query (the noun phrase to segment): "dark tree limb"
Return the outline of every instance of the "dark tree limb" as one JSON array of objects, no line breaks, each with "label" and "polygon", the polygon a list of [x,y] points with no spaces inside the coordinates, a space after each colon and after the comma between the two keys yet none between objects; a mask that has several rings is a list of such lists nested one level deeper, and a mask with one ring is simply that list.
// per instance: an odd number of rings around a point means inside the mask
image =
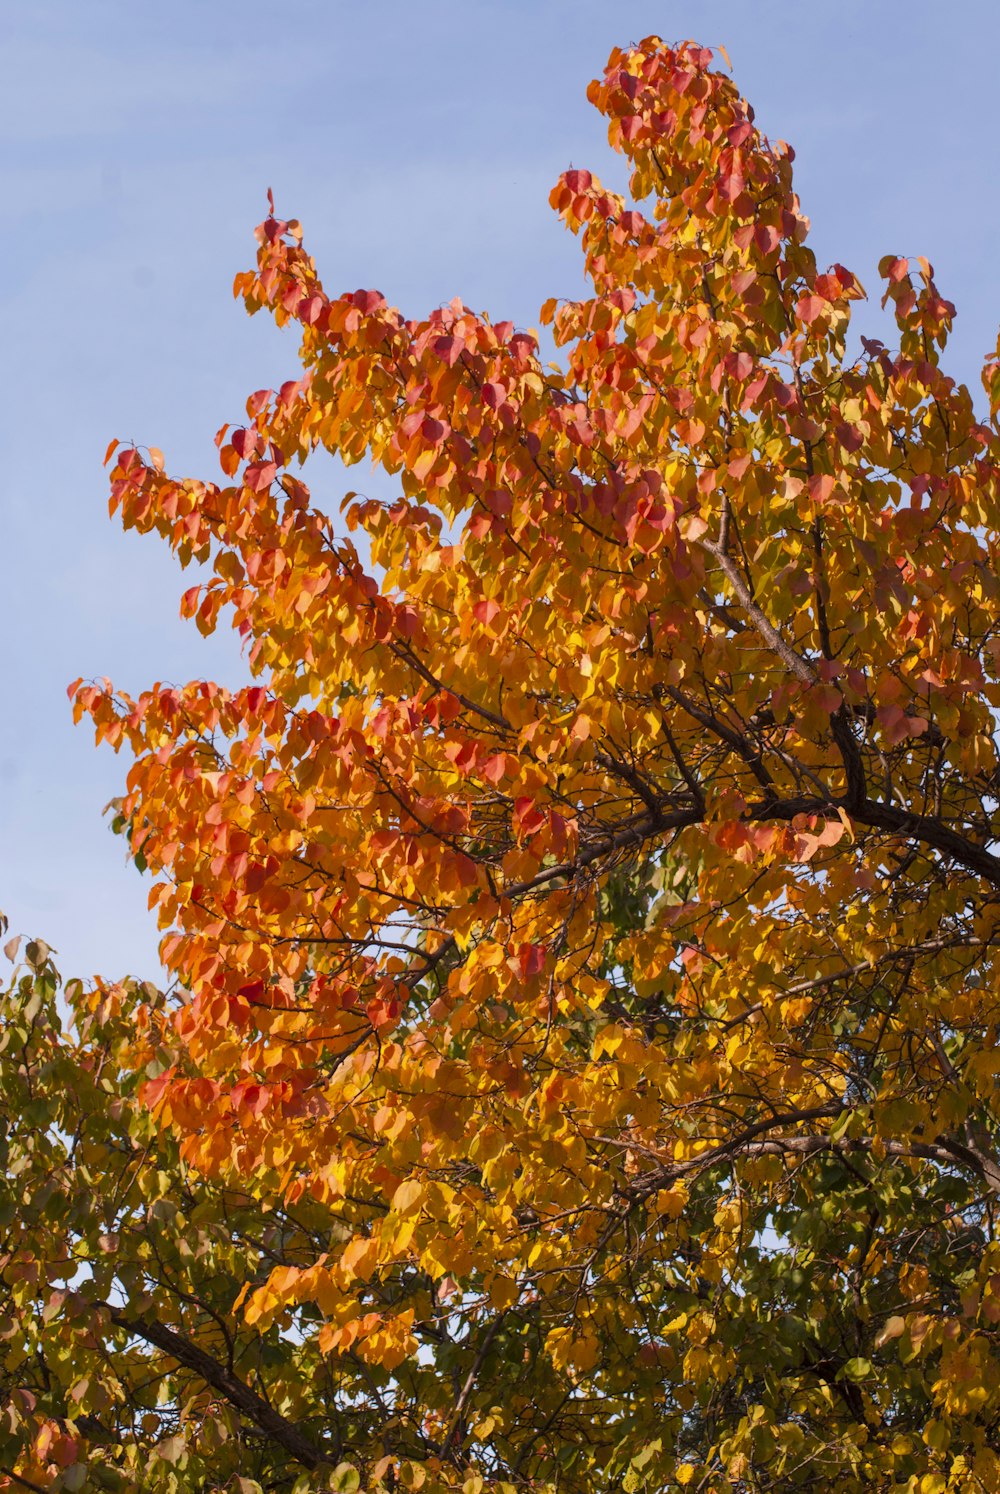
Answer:
[{"label": "dark tree limb", "polygon": [[155,1319],[133,1316],[110,1304],[104,1304],[111,1320],[116,1326],[158,1348],[195,1374],[253,1422],[268,1438],[277,1443],[302,1466],[312,1471],[335,1461],[302,1430],[278,1412],[238,1376],[195,1343]]}]

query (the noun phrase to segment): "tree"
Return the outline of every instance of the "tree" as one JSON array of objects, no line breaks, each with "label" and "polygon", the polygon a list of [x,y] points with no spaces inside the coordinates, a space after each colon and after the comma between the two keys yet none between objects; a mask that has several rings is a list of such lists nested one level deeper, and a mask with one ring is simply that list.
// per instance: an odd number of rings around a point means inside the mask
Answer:
[{"label": "tree", "polygon": [[[264,1206],[309,1207],[316,1247],[239,1294],[245,1322],[324,1358],[326,1435],[353,1415],[344,1453],[366,1486],[436,1489],[979,1490],[1000,1488],[997,985],[1000,362],[988,363],[989,420],[940,363],[954,314],[925,260],[881,262],[893,341],[849,345],[851,302],[864,293],[849,269],[818,271],[793,185],[791,148],[764,140],[748,106],[705,48],[649,40],[613,57],[589,94],[632,171],[627,202],[582,169],[565,172],[551,200],[582,244],[591,294],[541,311],[564,361],[543,365],[537,337],[454,304],[409,321],[374,291],[328,296],[292,222],[268,216],[238,295],[302,331],[300,377],[248,399],[246,424],[217,435],[225,483],[169,478],[159,452],[113,446],[112,510],[212,571],[181,606],[206,634],[227,614],[246,642],[252,682],[233,693],[204,682],[125,697],[106,684],[78,684],[74,709],[134,757],[121,810],[133,853],[147,863],[177,1001],[151,1007],[129,1062],[161,1066],[142,1094],[189,1169]],[[348,494],[340,527],[296,474],[318,447],[352,464],[368,456],[400,485],[391,504]]]}]

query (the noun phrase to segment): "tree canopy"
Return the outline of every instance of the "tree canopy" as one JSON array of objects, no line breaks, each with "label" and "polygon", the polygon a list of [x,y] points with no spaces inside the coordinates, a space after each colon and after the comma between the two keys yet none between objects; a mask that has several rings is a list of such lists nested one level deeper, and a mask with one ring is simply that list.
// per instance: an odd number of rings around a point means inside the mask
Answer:
[{"label": "tree canopy", "polygon": [[[111,511],[207,568],[181,604],[205,634],[228,618],[246,643],[246,687],[157,685],[133,698],[102,682],[74,686],[75,711],[131,758],[119,822],[151,886],[172,993],[103,987],[75,995],[82,1036],[41,1041],[27,1009],[53,981],[44,957],[9,995],[21,1014],[2,1061],[29,1098],[7,1259],[10,1420],[43,1419],[32,1452],[6,1453],[15,1485],[82,1488],[91,1464],[124,1487],[517,1491],[997,1490],[1000,1486],[1000,1178],[997,1026],[1000,370],[987,363],[988,416],[941,364],[954,313],[925,260],[883,259],[886,342],[851,336],[852,271],[816,266],[786,144],[771,144],[708,49],[650,39],[613,56],[588,93],[630,169],[627,200],[579,168],[562,175],[551,202],[582,243],[588,294],[540,310],[559,361],[544,361],[539,336],[454,303],[411,321],[373,290],[328,295],[292,221],[268,215],[236,294],[302,333],[298,377],[249,397],[245,424],[218,431],[222,482],[171,477],[158,450],[112,444]],[[383,468],[399,490],[391,503],[350,492],[336,516],[297,475],[317,450]],[[57,1164],[31,1150],[31,1125],[55,1128]]]}]

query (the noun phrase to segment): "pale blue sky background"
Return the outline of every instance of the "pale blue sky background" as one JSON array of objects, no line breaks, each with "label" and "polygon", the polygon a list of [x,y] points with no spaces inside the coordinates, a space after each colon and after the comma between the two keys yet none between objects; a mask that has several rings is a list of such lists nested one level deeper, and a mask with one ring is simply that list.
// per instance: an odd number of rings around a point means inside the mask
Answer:
[{"label": "pale blue sky background", "polygon": [[[0,634],[0,904],[17,930],[48,939],[66,972],[157,975],[156,933],[145,907],[146,887],[101,819],[102,805],[120,789],[128,764],[72,726],[64,686],[76,676],[106,675],[135,692],[156,679],[241,678],[240,654],[228,636],[207,644],[176,616],[182,577],[156,539],[125,535],[107,519],[103,449],[113,435],[162,446],[173,473],[215,476],[213,432],[241,414],[246,393],[295,375],[295,343],[232,302],[232,275],[252,262],[252,233],[272,185],[280,214],[300,217],[329,291],[375,286],[411,315],[458,295],[471,305],[531,326],[544,298],[581,292],[579,252],[547,208],[546,195],[562,168],[586,165],[613,183],[622,175],[583,92],[613,46],[654,33],[724,45],[764,130],[796,145],[798,183],[819,259],[847,263],[871,289],[882,253],[927,254],[959,312],[950,368],[972,382],[1000,323],[1000,177],[996,165],[1000,6],[996,0],[954,0],[951,4],[792,0],[618,0],[434,0],[430,3],[225,0],[8,0],[0,26],[3,205]],[[330,503],[361,478],[331,476]]]}]

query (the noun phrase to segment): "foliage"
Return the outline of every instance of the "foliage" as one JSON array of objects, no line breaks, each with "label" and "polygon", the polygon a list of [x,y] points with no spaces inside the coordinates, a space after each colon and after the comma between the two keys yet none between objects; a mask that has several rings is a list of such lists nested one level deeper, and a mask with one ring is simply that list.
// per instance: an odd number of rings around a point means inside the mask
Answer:
[{"label": "foliage", "polygon": [[[954,313],[925,261],[883,260],[893,344],[847,345],[858,279],[840,264],[819,273],[792,181],[792,150],[761,137],[748,106],[705,49],[647,41],[613,57],[589,93],[632,172],[626,201],[581,169],[564,173],[552,203],[583,244],[589,295],[541,309],[564,363],[542,365],[538,337],[454,304],[409,321],[372,290],[329,297],[292,223],[268,216],[237,294],[302,332],[300,377],[249,398],[247,424],[218,432],[224,483],[170,478],[160,453],[113,445],[112,510],[212,572],[181,604],[206,634],[227,614],[246,642],[253,681],[234,693],[204,682],[124,697],[107,684],[78,684],[74,708],[133,758],[122,808],[133,852],[147,864],[178,1002],[152,1006],[129,1061],[165,1065],[142,1091],[188,1167],[264,1206],[308,1207],[317,1243],[238,1296],[249,1329],[283,1333],[324,1364],[328,1438],[348,1407],[355,1421],[345,1452],[368,1488],[592,1490],[998,1489],[1000,1246],[997,1241],[997,755],[1000,364],[987,365],[990,424],[940,363]],[[399,484],[392,503],[349,494],[338,527],[294,471],[319,448],[353,464],[368,456]]]},{"label": "foliage", "polygon": [[[1,994],[0,1103],[4,1180],[0,1197],[0,1487],[172,1491],[222,1487],[251,1494],[260,1483],[289,1488],[288,1459],[307,1469],[337,1458],[338,1447],[368,1427],[364,1408],[328,1418],[332,1386],[326,1364],[310,1343],[247,1326],[233,1307],[243,1282],[263,1282],[274,1268],[312,1259],[329,1236],[329,1220],[306,1200],[295,1208],[201,1179],[182,1162],[175,1139],[158,1131],[134,1095],[140,1078],[125,1064],[141,1009],[158,1000],[155,990],[128,985],[88,990],[77,980],[61,988],[47,946],[35,940]],[[6,946],[15,959],[20,940]]]}]

